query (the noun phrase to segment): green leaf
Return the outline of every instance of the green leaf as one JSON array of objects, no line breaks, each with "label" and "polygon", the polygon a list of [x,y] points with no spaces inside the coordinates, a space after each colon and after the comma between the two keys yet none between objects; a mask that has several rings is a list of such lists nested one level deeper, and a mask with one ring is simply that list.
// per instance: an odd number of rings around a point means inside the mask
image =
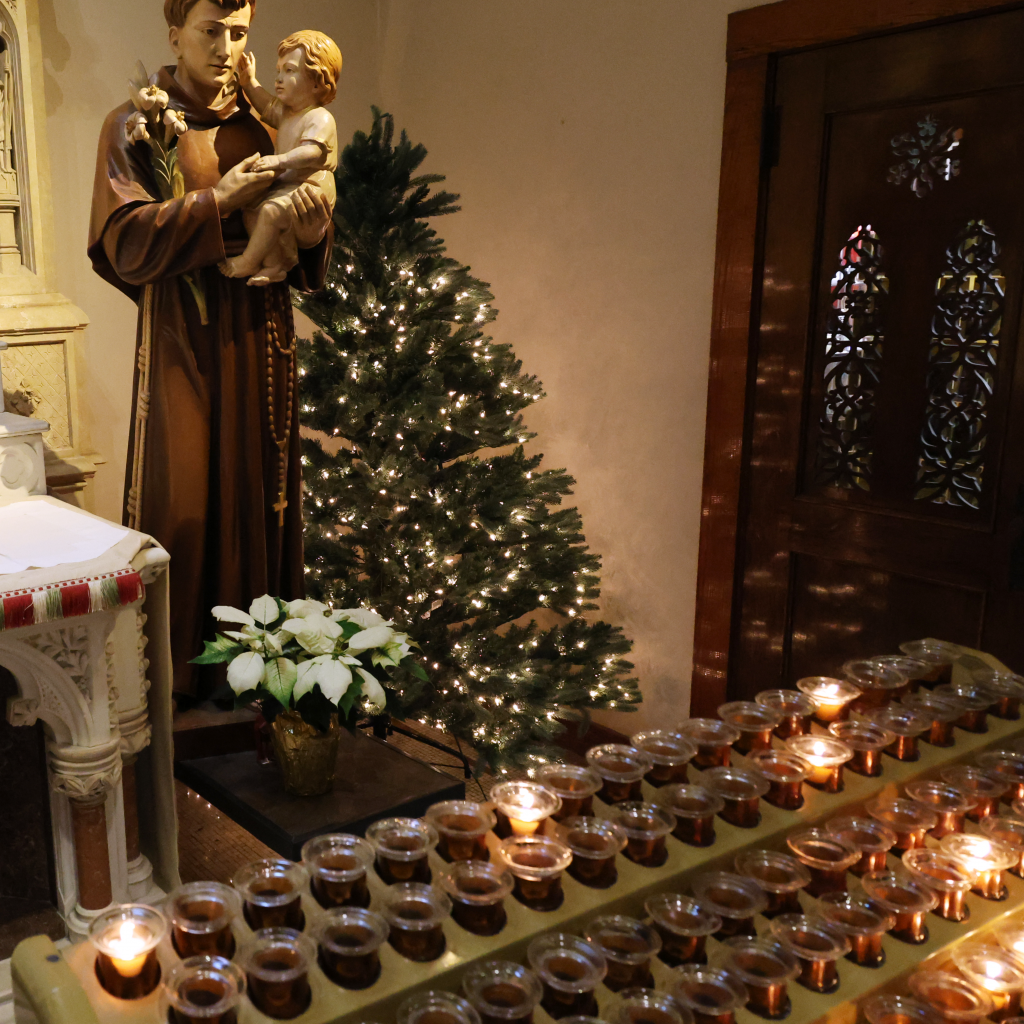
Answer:
[{"label": "green leaf", "polygon": [[218,633],[215,641],[204,641],[204,652],[189,662],[192,664],[209,665],[229,662],[248,648],[237,642]]},{"label": "green leaf", "polygon": [[399,664],[414,676],[424,682],[429,682],[429,676],[420,664],[412,658],[407,656]]},{"label": "green leaf", "polygon": [[363,627],[360,626],[356,623],[347,620],[343,620],[339,623],[342,628],[342,636],[346,641],[361,631]]},{"label": "green leaf", "polygon": [[276,658],[267,663],[263,685],[285,708],[290,707],[291,695],[297,680],[297,667],[290,659],[282,658]]},{"label": "green leaf", "polygon": [[362,683],[355,679],[339,700],[338,706],[345,718],[348,718],[356,701],[362,695]]}]

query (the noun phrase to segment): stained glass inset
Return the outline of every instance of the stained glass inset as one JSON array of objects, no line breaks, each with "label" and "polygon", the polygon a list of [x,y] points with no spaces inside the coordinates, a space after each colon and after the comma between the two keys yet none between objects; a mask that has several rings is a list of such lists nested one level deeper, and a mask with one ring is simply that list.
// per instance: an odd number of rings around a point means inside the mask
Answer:
[{"label": "stained glass inset", "polygon": [[949,181],[960,173],[960,160],[950,155],[958,148],[963,137],[963,129],[950,127],[939,130],[938,124],[930,114],[923,119],[917,123],[917,130],[897,135],[891,140],[892,154],[903,159],[889,170],[888,181],[898,185],[909,178],[912,191],[920,198],[927,196],[939,180]]}]

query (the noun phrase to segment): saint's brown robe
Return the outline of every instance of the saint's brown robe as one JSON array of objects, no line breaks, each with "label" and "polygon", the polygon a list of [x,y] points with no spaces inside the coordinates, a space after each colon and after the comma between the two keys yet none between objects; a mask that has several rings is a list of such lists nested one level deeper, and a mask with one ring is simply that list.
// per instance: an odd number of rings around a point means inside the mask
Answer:
[{"label": "saint's brown robe", "polygon": [[[170,106],[183,112],[189,127],[177,144],[186,192],[183,198],[162,201],[151,171],[149,144],[126,141],[124,123],[134,109],[130,102],[109,114],[99,144],[88,253],[98,274],[138,302],[145,284],[155,285],[149,408],[139,529],[155,537],[170,553],[171,634],[175,691],[194,694],[197,680],[188,661],[202,651],[202,638],[214,636],[210,608],[223,603],[246,609],[253,598],[267,592],[292,600],[303,595],[303,561],[297,393],[293,394],[284,526],[273,506],[278,500],[278,449],[269,435],[266,292],[273,299],[278,337],[287,338],[284,312],[291,300],[285,283],[262,288],[220,275],[216,264],[244,249],[246,237],[240,210],[221,220],[212,188],[224,173],[248,155],[273,153],[271,137],[242,98],[222,112],[205,109],[176,84],[172,68],[163,68],[158,83],[170,96]],[[323,285],[333,233],[331,228],[319,246],[302,252],[288,283],[307,291]],[[278,438],[283,435],[287,402],[287,359],[275,357],[275,425]],[[202,326],[195,298],[179,275],[191,272],[204,287],[210,322]],[[125,496],[131,483],[136,418],[134,405]]]}]

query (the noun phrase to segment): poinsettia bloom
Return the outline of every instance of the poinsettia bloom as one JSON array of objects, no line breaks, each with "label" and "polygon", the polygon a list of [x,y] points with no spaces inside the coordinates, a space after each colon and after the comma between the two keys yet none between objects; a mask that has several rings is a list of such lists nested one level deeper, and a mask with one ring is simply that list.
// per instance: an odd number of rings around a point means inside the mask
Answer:
[{"label": "poinsettia bloom", "polygon": [[356,667],[356,671],[362,680],[362,696],[373,709],[379,712],[384,710],[386,706],[386,693],[377,679],[364,669]]},{"label": "poinsettia bloom", "polygon": [[375,625],[356,634],[348,640],[348,648],[353,651],[358,651],[384,647],[393,638],[394,632],[388,625]]},{"label": "poinsettia bloom", "polygon": [[167,107],[169,103],[169,94],[155,85],[149,85],[139,90],[139,98],[136,104],[141,110],[155,110],[160,111]]},{"label": "poinsettia bloom", "polygon": [[255,622],[266,625],[276,620],[280,614],[280,610],[276,600],[268,594],[255,599],[250,606],[249,614]]},{"label": "poinsettia bloom", "polygon": [[220,621],[240,623],[251,626],[255,625],[253,617],[249,614],[238,609],[228,606],[214,606],[211,611],[211,614]]},{"label": "poinsettia bloom", "polygon": [[125,134],[127,141],[132,142],[145,141],[149,140],[148,123],[145,114],[139,111],[135,111],[127,119],[125,125]]},{"label": "poinsettia bloom", "polygon": [[179,136],[185,133],[189,129],[183,114],[183,112],[169,108],[164,112],[163,121],[166,127],[165,133],[168,144],[174,136]]},{"label": "poinsettia bloom", "polygon": [[265,668],[264,660],[258,653],[250,651],[240,654],[228,664],[227,675],[227,681],[233,691],[237,694],[241,694],[256,688],[263,679]]},{"label": "poinsettia bloom", "polygon": [[287,604],[287,610],[289,618],[303,618],[309,615],[318,614],[326,614],[329,610],[327,605],[317,601],[309,599],[301,599],[292,601]]},{"label": "poinsettia bloom", "polygon": [[342,627],[327,616],[320,614],[314,614],[286,620],[281,627],[282,632],[292,634],[303,649],[312,654],[323,655],[333,653],[336,639],[342,634]]},{"label": "poinsettia bloom", "polygon": [[346,620],[354,623],[365,630],[375,626],[386,625],[390,626],[392,623],[371,610],[360,608],[339,610],[333,613],[333,617]]},{"label": "poinsettia bloom", "polygon": [[352,673],[346,664],[325,654],[298,665],[298,677],[293,693],[293,701],[297,701],[306,693],[311,691],[314,685],[319,685],[321,691],[327,699],[336,704],[346,692],[353,681]]},{"label": "poinsettia bloom", "polygon": [[239,641],[257,652],[274,657],[281,655],[283,651],[282,643],[276,634],[252,625],[245,625],[241,631],[224,631],[225,635]]}]

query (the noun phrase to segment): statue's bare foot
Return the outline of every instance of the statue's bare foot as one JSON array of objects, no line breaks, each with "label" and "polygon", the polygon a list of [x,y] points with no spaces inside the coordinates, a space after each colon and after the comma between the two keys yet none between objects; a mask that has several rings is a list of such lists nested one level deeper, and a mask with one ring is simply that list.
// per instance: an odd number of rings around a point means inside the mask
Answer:
[{"label": "statue's bare foot", "polygon": [[226,260],[219,265],[220,272],[226,277],[233,278],[248,277],[260,268],[258,265],[254,266],[242,256],[237,256]]},{"label": "statue's bare foot", "polygon": [[254,275],[249,278],[248,283],[251,286],[266,286],[273,283],[277,283],[286,280],[287,274],[286,268],[279,266],[265,267],[260,268],[260,273]]}]

